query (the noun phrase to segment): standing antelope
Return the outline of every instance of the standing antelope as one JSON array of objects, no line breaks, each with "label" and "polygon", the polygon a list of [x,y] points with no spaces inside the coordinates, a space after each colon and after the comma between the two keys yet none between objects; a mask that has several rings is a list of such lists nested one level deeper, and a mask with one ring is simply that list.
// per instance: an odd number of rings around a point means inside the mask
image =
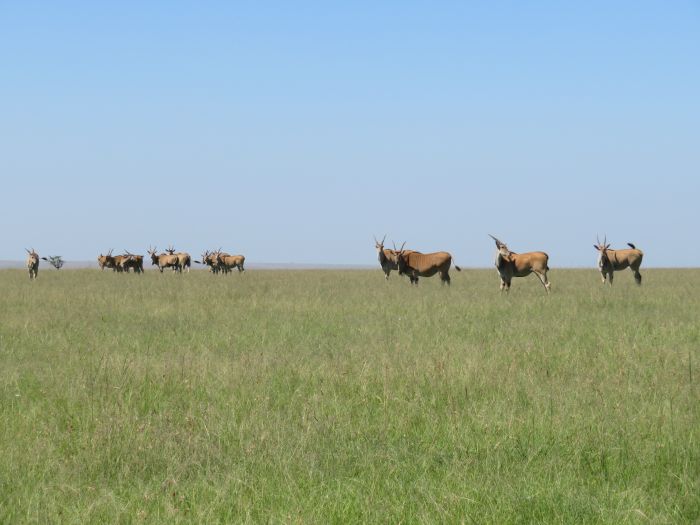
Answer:
[{"label": "standing antelope", "polygon": [[150,246],[148,252],[151,257],[152,265],[156,265],[161,273],[163,273],[163,269],[170,267],[175,268],[179,268],[179,260],[177,255],[173,255],[164,253],[157,255],[155,247],[151,249]]},{"label": "standing antelope", "polygon": [[113,249],[110,249],[105,256],[101,254],[97,257],[98,264],[102,272],[106,268],[116,269],[115,264],[114,258],[112,254]]},{"label": "standing antelope", "polygon": [[36,279],[38,275],[39,263],[39,256],[32,247],[31,251],[26,249],[28,256],[26,262],[26,266],[28,270],[29,274],[30,280]]},{"label": "standing antelope", "polygon": [[130,268],[133,268],[135,273],[144,273],[143,262],[144,255],[137,255],[133,254],[126,250],[125,249],[125,254],[127,258],[122,262],[122,269],[128,273]]},{"label": "standing antelope", "polygon": [[623,270],[628,267],[634,272],[635,282],[641,286],[642,278],[639,270],[643,257],[643,252],[635,247],[633,243],[627,243],[631,249],[611,250],[606,237],[602,244],[597,237],[597,244],[593,246],[599,252],[598,259],[598,267],[602,277],[603,284],[605,284],[606,278],[612,287],[614,271]]},{"label": "standing antelope", "polygon": [[201,261],[193,261],[196,263],[208,266],[210,272],[214,273],[218,273],[219,271],[218,261],[216,257],[216,252],[210,252],[206,249],[202,254]]},{"label": "standing antelope", "polygon": [[244,267],[245,257],[242,255],[231,255],[223,253],[219,251],[215,255],[217,265],[225,274],[230,273],[232,269],[237,268],[240,273],[245,271]]},{"label": "standing antelope", "polygon": [[[385,275],[387,281],[392,270],[398,271],[397,256],[397,251],[393,249],[384,248],[384,241],[387,235],[385,235],[381,242],[377,241],[376,237],[374,237],[375,241],[375,248],[377,249],[379,262]],[[418,277],[411,276],[409,276],[411,283],[418,283]],[[405,250],[406,253],[410,253],[413,250]]]},{"label": "standing antelope", "polygon": [[375,247],[378,253],[378,259],[381,267],[385,275],[387,281],[392,270],[398,270],[398,266],[396,260],[396,252],[393,250],[384,248],[384,242],[386,234],[380,243],[375,236],[374,238],[375,242]]},{"label": "standing antelope", "polygon": [[495,264],[501,279],[500,290],[508,292],[511,285],[511,281],[513,277],[524,277],[531,273],[535,273],[547,292],[550,292],[551,283],[547,280],[548,264],[548,255],[542,251],[523,253],[516,253],[509,250],[505,243],[489,234],[490,237],[496,242],[497,250]]},{"label": "standing antelope", "polygon": [[[397,267],[399,275],[408,274],[412,284],[418,285],[418,277],[430,277],[439,272],[442,284],[450,284],[449,270],[452,263],[452,257],[450,253],[446,252],[437,252],[425,254],[414,251],[404,250],[405,241],[400,250],[396,252]],[[455,264],[454,266],[457,271],[461,271],[461,268]]]},{"label": "standing antelope", "polygon": [[121,254],[112,257],[114,262],[114,266],[113,268],[116,272],[120,273],[129,271],[129,267],[127,265],[128,260],[129,262],[130,256],[126,254]]},{"label": "standing antelope", "polygon": [[183,252],[179,252],[175,253],[174,247],[170,247],[165,251],[170,255],[176,255],[178,258],[178,268],[181,273],[183,268],[187,268],[187,272],[189,273],[191,264],[191,258],[189,253]]}]

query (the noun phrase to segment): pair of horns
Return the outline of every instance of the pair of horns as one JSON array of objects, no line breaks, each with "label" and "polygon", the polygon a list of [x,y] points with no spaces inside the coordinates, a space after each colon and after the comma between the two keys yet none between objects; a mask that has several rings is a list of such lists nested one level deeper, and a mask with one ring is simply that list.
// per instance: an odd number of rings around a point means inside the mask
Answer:
[{"label": "pair of horns", "polygon": [[386,234],[385,234],[381,242],[381,244],[377,239],[375,235],[374,238],[374,239],[377,244],[379,244],[383,245],[386,238]]}]

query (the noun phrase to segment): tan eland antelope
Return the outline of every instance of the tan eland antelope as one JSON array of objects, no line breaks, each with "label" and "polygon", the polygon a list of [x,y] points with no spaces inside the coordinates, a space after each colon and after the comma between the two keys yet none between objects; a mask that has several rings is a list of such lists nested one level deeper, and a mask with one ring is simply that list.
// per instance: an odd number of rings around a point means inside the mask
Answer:
[{"label": "tan eland antelope", "polygon": [[171,255],[176,255],[178,258],[178,268],[181,273],[184,268],[187,268],[187,273],[189,273],[191,264],[191,257],[189,253],[183,252],[177,252],[176,254],[174,248],[170,247],[166,252]]},{"label": "tan eland antelope", "polygon": [[30,280],[36,279],[38,276],[39,262],[39,255],[35,251],[33,247],[31,250],[25,249],[27,251],[28,255],[26,262],[26,266],[28,270],[29,274]]},{"label": "tan eland antelope", "polygon": [[220,251],[216,253],[216,260],[218,266],[224,274],[230,273],[234,268],[238,270],[240,274],[245,271],[244,267],[245,257],[242,255],[230,255]]},{"label": "tan eland antelope", "polygon": [[212,252],[205,250],[201,256],[201,261],[194,260],[195,263],[205,265],[209,267],[209,271],[213,273],[218,273],[220,270],[216,256],[216,252]]},{"label": "tan eland antelope", "polygon": [[[446,252],[423,253],[415,251],[404,250],[405,241],[400,249],[396,251],[397,270],[400,275],[408,275],[412,284],[417,285],[419,277],[430,277],[439,273],[442,284],[450,284],[449,270],[452,263],[452,257],[450,253]],[[461,271],[461,268],[455,264],[454,266],[457,271]]]},{"label": "tan eland antelope", "polygon": [[125,254],[127,258],[122,262],[122,267],[124,271],[128,273],[131,268],[136,273],[144,274],[143,262],[144,256],[130,253],[128,250],[125,250]]},{"label": "tan eland antelope", "polygon": [[102,271],[106,268],[110,268],[116,270],[115,262],[112,253],[113,249],[110,249],[106,255],[101,254],[97,257],[97,261],[99,266]]},{"label": "tan eland antelope", "polygon": [[127,263],[130,258],[130,256],[126,254],[121,254],[119,255],[112,256],[114,263],[113,270],[119,273],[128,272],[128,268]]},{"label": "tan eland antelope", "polygon": [[385,275],[385,279],[388,280],[392,270],[398,271],[398,267],[396,259],[396,251],[384,247],[385,235],[380,243],[375,236],[374,238],[376,251],[377,249],[379,263]]},{"label": "tan eland antelope", "polygon": [[[386,234],[380,243],[374,236],[375,242],[375,247],[378,253],[378,259],[381,267],[385,275],[387,281],[392,270],[398,271],[397,257],[395,249],[384,248],[384,242]],[[417,282],[417,277],[409,276],[411,283]],[[406,253],[412,252],[412,250],[405,250]]]},{"label": "tan eland antelope", "polygon": [[611,250],[606,237],[602,244],[597,237],[597,244],[593,247],[599,252],[598,259],[598,267],[601,274],[603,285],[607,280],[612,287],[614,271],[625,270],[628,266],[634,274],[635,282],[641,286],[642,278],[639,270],[643,257],[643,252],[635,247],[633,243],[627,243],[630,249]]},{"label": "tan eland antelope", "polygon": [[549,271],[548,262],[548,255],[542,251],[522,253],[516,253],[509,250],[505,243],[489,234],[489,236],[496,242],[497,250],[495,264],[501,279],[500,290],[508,292],[511,285],[511,281],[513,277],[524,277],[529,275],[535,273],[544,287],[548,294],[550,291],[551,284],[548,280],[547,273]]},{"label": "tan eland antelope", "polygon": [[171,254],[166,253],[156,254],[156,248],[150,248],[149,246],[148,253],[151,258],[152,264],[158,267],[161,274],[164,268],[179,268],[179,259],[177,255]]}]

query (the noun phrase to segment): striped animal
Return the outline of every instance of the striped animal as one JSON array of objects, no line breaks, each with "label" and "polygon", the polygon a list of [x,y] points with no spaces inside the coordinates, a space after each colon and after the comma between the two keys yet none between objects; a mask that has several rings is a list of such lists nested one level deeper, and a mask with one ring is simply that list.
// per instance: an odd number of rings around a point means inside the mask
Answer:
[{"label": "striped animal", "polygon": [[508,292],[511,285],[511,281],[513,277],[523,277],[535,273],[544,287],[548,294],[550,291],[551,284],[548,280],[547,273],[549,271],[548,262],[548,255],[542,251],[522,253],[516,253],[509,250],[505,243],[489,234],[490,237],[495,241],[497,249],[495,260],[495,265],[498,271],[501,281],[500,290]]},{"label": "striped animal", "polygon": [[623,270],[629,267],[634,274],[635,282],[641,286],[642,278],[639,270],[643,257],[643,252],[637,248],[634,244],[628,243],[631,249],[611,250],[606,237],[602,243],[597,239],[597,244],[593,246],[598,252],[598,267],[601,274],[603,285],[607,280],[612,287],[613,281],[613,275],[615,271]]}]

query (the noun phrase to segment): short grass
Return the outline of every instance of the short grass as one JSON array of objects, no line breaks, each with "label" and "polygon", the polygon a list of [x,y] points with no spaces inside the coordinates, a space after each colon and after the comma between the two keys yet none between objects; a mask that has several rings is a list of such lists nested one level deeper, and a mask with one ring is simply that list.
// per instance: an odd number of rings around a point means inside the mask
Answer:
[{"label": "short grass", "polygon": [[433,277],[414,289],[393,273],[388,283],[379,271],[259,271],[219,278],[208,273],[121,275],[93,270],[54,271],[43,268],[34,283],[20,270],[0,271],[0,523],[71,523],[261,523],[691,523],[700,521],[700,270],[645,270],[643,287],[636,287],[629,272],[617,275],[614,289],[602,287],[594,270],[552,270],[553,293],[548,298],[535,278],[515,279],[510,296],[500,295],[495,270],[453,272],[453,286],[447,290]]}]

